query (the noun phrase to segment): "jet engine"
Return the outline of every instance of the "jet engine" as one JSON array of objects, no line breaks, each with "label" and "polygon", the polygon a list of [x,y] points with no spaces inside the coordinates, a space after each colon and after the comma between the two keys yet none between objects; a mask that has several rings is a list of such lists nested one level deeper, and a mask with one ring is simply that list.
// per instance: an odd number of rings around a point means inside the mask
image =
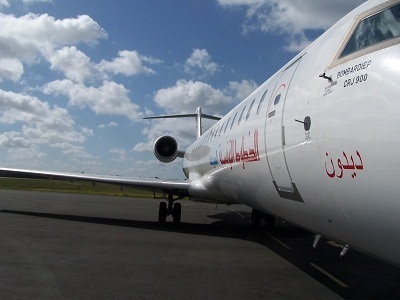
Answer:
[{"label": "jet engine", "polygon": [[161,136],[155,141],[154,148],[154,153],[157,159],[162,162],[167,163],[174,161],[178,156],[183,158],[184,152],[178,150],[178,144],[176,140],[172,137],[170,136]]}]

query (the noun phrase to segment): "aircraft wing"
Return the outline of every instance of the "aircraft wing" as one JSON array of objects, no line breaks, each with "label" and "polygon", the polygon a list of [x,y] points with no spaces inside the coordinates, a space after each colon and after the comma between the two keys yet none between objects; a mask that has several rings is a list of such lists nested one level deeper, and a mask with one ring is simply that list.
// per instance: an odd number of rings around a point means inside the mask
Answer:
[{"label": "aircraft wing", "polygon": [[166,180],[155,178],[133,178],[118,176],[108,176],[92,175],[81,173],[66,173],[62,172],[40,171],[23,169],[5,168],[0,168],[0,177],[13,177],[32,178],[30,177],[53,179],[78,180],[85,181],[106,183],[124,186],[136,187],[140,189],[169,193],[182,196],[189,196],[188,190],[191,181],[187,180]]}]

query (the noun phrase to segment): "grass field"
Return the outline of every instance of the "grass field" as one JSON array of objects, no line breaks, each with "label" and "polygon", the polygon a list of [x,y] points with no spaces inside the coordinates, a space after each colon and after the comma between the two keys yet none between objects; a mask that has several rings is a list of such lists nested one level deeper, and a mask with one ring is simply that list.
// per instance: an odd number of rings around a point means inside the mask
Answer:
[{"label": "grass field", "polygon": [[130,187],[128,187],[103,183],[97,183],[93,185],[91,182],[79,181],[56,180],[38,179],[3,178],[0,178],[0,189],[23,190],[57,192],[82,194],[93,194],[136,197],[162,197],[162,193],[154,193],[151,191],[145,191]]}]

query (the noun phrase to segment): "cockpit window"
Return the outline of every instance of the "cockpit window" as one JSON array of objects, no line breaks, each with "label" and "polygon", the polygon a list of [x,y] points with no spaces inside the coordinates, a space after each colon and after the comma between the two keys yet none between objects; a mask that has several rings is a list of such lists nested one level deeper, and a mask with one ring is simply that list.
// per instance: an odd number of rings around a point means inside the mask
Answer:
[{"label": "cockpit window", "polygon": [[[360,15],[355,19],[352,27],[347,36],[338,50],[332,62],[329,67],[333,67],[367,54],[392,46],[400,43],[400,5],[398,1],[388,1],[368,10]],[[397,3],[393,6],[393,2]]]},{"label": "cockpit window", "polygon": [[400,4],[399,4],[392,7],[364,19],[360,22],[340,56],[343,57],[352,53],[381,42],[390,39],[400,36]]}]

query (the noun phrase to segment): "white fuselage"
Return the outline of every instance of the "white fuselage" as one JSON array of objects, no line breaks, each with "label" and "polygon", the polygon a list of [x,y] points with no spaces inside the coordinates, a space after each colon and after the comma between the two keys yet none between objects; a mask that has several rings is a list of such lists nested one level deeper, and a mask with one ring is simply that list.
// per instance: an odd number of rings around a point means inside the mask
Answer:
[{"label": "white fuselage", "polygon": [[[184,158],[184,172],[193,182],[193,189],[188,191],[195,197],[226,203],[241,203],[285,219],[311,231],[347,244],[353,247],[400,265],[400,184],[399,180],[400,162],[399,156],[400,142],[400,45],[396,44],[337,64],[333,63],[336,53],[358,15],[382,2],[373,0],[367,2],[341,20],[264,83],[188,148]],[[333,81],[318,76],[325,72]]]}]

